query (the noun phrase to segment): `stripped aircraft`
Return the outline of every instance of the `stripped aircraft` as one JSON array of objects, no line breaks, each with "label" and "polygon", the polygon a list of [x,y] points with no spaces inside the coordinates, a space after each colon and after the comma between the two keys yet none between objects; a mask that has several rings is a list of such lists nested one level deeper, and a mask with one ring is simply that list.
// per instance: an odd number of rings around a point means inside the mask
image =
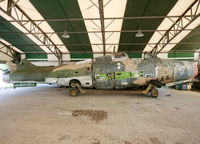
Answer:
[{"label": "stripped aircraft", "polygon": [[194,78],[198,75],[198,66],[197,62],[183,61],[165,59],[161,59],[156,57],[149,54],[145,54],[143,59],[131,59],[124,53],[117,53],[115,54],[98,57],[90,61],[82,62],[78,62],[75,64],[68,64],[55,67],[42,67],[33,65],[29,61],[25,59],[17,66],[17,70],[9,74],[4,74],[4,80],[11,82],[15,84],[20,83],[44,83],[53,84],[55,83],[61,86],[68,86],[72,87],[68,93],[72,96],[76,96],[80,94],[85,92],[82,88],[109,89],[123,89],[146,88],[142,92],[146,94],[149,92],[154,99],[158,96],[158,92],[157,88],[159,88],[166,84],[186,80],[190,80]]}]

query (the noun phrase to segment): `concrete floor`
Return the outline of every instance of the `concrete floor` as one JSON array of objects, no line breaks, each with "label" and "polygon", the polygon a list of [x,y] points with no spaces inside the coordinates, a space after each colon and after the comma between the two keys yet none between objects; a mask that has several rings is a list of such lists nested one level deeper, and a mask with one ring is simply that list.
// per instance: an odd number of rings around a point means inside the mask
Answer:
[{"label": "concrete floor", "polygon": [[122,94],[104,93],[91,91],[84,95],[77,97],[72,97],[68,96],[68,90],[64,88],[59,88],[52,86],[41,85],[40,87],[11,89],[0,90],[0,144],[200,144],[200,93],[196,92],[170,90],[168,89],[160,89],[160,95],[158,99],[154,99],[140,94]]}]

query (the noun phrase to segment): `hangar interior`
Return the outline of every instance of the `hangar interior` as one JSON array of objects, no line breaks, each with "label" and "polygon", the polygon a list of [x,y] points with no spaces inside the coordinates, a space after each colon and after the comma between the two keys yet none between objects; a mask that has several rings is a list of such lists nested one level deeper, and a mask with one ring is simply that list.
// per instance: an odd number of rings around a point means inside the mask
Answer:
[{"label": "hangar interior", "polygon": [[195,62],[200,65],[200,0],[105,0],[0,0],[0,118],[0,143],[4,144],[9,143],[36,143],[40,144],[49,143],[98,144],[102,143],[131,144],[196,144],[200,142],[200,126],[199,122],[200,118],[199,93],[200,83],[196,81],[196,91],[191,91],[191,83],[183,84],[174,86],[174,88],[185,90],[178,90],[166,87],[159,88],[160,97],[152,99],[142,94],[137,94],[124,90],[122,93],[114,90],[111,92],[90,90],[85,94],[75,98],[68,96],[69,89],[61,88],[54,84],[50,85],[40,84],[36,87],[28,87],[32,85],[24,85],[15,89],[12,83],[5,83],[2,79],[4,73],[13,69],[25,58],[35,65],[52,67],[54,66],[71,65],[85,61],[92,61],[96,58],[101,56],[114,55],[118,53],[126,53],[131,60],[143,60],[146,53],[150,53],[154,57],[158,57],[162,59]]}]

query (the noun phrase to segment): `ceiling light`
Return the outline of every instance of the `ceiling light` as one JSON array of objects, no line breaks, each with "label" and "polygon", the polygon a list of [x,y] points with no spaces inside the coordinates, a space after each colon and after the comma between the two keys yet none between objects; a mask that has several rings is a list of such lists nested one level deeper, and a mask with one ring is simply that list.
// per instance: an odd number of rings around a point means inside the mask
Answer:
[{"label": "ceiling light", "polygon": [[138,31],[135,36],[136,37],[143,37],[144,35],[139,28]]},{"label": "ceiling light", "polygon": [[70,38],[70,35],[66,32],[68,31],[64,31],[62,35],[63,38]]}]

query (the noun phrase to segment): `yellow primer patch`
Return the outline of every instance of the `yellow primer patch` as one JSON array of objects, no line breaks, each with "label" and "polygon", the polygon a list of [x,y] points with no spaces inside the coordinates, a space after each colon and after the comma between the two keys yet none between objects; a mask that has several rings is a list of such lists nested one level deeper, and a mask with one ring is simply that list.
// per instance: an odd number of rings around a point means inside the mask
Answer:
[{"label": "yellow primer patch", "polygon": [[89,63],[85,63],[83,64],[70,64],[61,66],[54,69],[53,72],[56,72],[57,71],[69,69],[74,70],[85,67],[91,67],[91,64]]},{"label": "yellow primer patch", "polygon": [[140,85],[145,85],[153,78],[146,78],[140,77],[142,78],[139,78],[134,81],[133,80],[133,84]]},{"label": "yellow primer patch", "polygon": [[125,65],[126,70],[125,68],[126,73],[127,72],[131,72],[134,71],[138,69],[138,64],[141,63],[141,60],[136,59],[138,60],[133,60],[127,59],[121,62]]}]

